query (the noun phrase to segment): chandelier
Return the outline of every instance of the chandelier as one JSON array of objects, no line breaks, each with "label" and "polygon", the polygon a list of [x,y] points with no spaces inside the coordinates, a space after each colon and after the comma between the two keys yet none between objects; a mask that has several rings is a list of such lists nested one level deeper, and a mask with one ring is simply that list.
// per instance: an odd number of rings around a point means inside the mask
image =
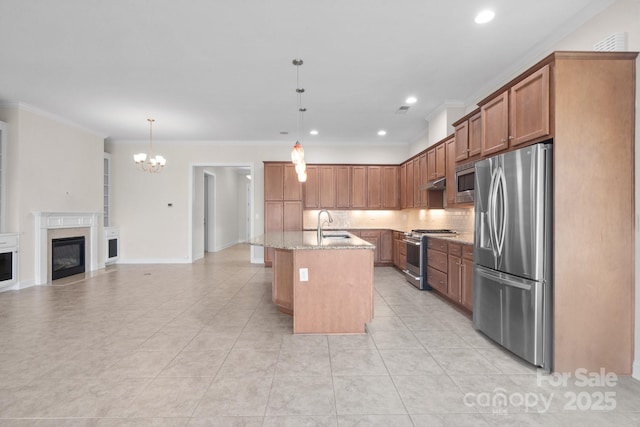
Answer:
[{"label": "chandelier", "polygon": [[296,82],[297,104],[297,140],[292,149],[291,154],[292,163],[295,165],[295,169],[297,173],[299,182],[306,182],[307,177],[306,168],[306,164],[304,158],[304,150],[301,143],[301,133],[303,125],[303,115],[306,110],[307,109],[302,107],[302,95],[305,89],[300,87],[299,71],[300,67],[304,62],[300,59],[295,59],[291,62],[296,66]]},{"label": "chandelier", "polygon": [[148,153],[142,153],[134,154],[133,158],[136,164],[141,171],[153,173],[157,173],[161,172],[166,163],[166,160],[163,156],[159,155],[152,157],[152,127],[155,120],[152,118],[148,118],[149,126],[149,146]]}]

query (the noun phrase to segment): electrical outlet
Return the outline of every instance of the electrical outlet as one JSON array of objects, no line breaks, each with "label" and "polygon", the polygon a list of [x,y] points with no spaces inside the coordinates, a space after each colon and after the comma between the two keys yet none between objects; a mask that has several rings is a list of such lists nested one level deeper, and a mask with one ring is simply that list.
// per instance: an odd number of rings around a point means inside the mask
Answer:
[{"label": "electrical outlet", "polygon": [[299,271],[299,280],[302,282],[306,282],[309,280],[308,275],[308,268],[300,268]]}]

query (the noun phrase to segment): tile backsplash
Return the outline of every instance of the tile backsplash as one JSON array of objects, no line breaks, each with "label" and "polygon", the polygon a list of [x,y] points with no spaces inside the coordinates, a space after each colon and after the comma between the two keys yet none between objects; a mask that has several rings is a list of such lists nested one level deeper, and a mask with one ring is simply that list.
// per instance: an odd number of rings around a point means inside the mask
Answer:
[{"label": "tile backsplash", "polygon": [[[407,231],[418,228],[433,229],[449,228],[461,232],[473,232],[474,210],[470,209],[406,209],[401,211],[391,210],[329,210],[334,222],[324,228],[341,229],[373,228],[401,230]],[[303,228],[308,229],[313,229],[317,227],[318,214],[319,210],[305,210],[303,214]],[[326,221],[326,217],[323,213],[322,221]]]}]

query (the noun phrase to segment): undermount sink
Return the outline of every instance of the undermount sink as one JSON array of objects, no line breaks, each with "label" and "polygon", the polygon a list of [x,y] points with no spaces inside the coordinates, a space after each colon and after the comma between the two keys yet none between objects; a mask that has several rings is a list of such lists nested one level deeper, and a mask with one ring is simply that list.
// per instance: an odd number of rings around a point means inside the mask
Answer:
[{"label": "undermount sink", "polygon": [[323,232],[322,235],[323,238],[336,239],[346,239],[350,238],[350,235],[346,232],[340,231],[337,231],[333,232]]}]

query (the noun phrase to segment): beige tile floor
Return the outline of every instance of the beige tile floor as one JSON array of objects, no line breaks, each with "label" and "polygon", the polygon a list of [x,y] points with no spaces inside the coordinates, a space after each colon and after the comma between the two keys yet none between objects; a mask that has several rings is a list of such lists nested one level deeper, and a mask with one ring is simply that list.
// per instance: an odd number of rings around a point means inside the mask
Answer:
[{"label": "beige tile floor", "polygon": [[0,426],[187,426],[510,426],[515,425],[574,426],[640,426],[640,383],[628,377],[618,378],[615,385],[584,387],[573,377],[562,386],[493,345],[474,330],[469,319],[431,293],[418,291],[406,283],[401,274],[391,268],[375,268],[375,316],[367,335],[337,336],[293,336],[291,318],[278,312],[271,301],[271,270],[249,263],[249,246],[239,245],[189,265],[118,265],[83,280],[66,280],[57,285],[0,293]]}]

